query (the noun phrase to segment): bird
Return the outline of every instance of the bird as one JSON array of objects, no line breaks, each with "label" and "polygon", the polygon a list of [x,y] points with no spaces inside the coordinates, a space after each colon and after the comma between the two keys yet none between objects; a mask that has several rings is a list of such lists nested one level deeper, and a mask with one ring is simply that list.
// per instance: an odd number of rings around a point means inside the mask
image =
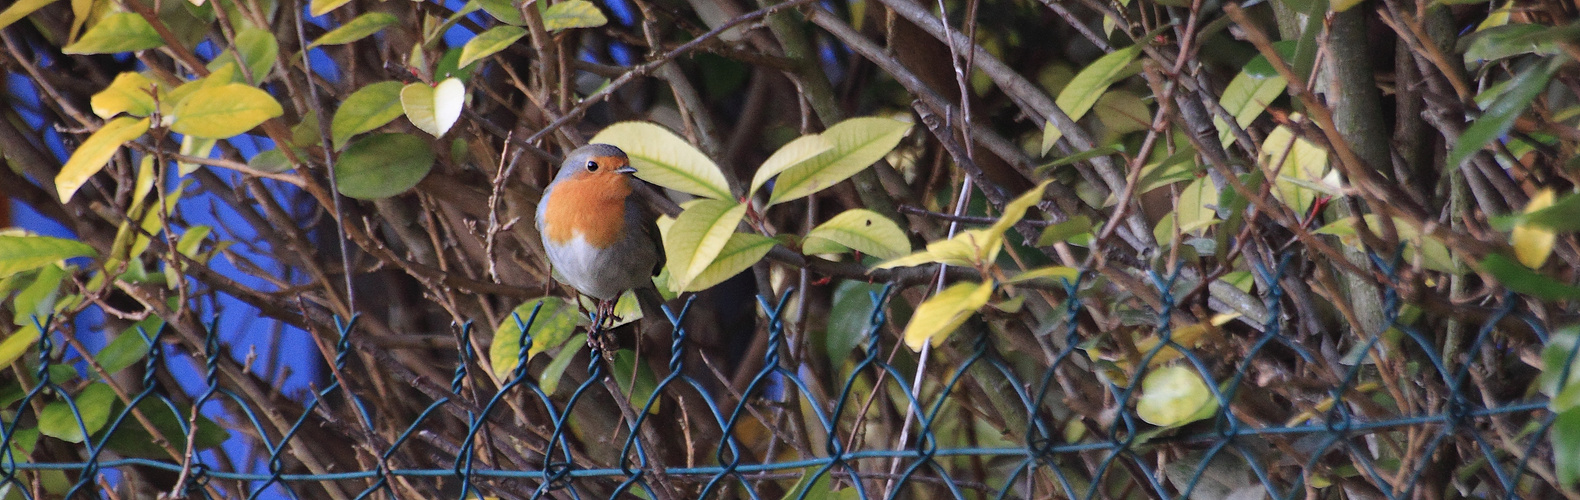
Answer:
[{"label": "bird", "polygon": [[657,213],[642,202],[635,192],[641,181],[633,176],[637,171],[624,151],[614,145],[594,143],[578,148],[567,155],[555,177],[545,190],[536,210],[536,223],[548,258],[557,280],[598,301],[595,317],[595,331],[612,318],[616,301],[628,290],[636,290],[644,311],[655,310],[662,300],[650,279],[660,272],[666,258],[656,223]]}]

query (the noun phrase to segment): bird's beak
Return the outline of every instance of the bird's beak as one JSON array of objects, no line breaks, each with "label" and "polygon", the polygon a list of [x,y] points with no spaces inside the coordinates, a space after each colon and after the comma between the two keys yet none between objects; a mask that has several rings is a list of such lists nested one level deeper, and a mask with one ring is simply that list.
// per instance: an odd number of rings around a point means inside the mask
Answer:
[{"label": "bird's beak", "polygon": [[626,165],[615,170],[616,173],[629,175],[634,174],[638,171],[634,166]]}]

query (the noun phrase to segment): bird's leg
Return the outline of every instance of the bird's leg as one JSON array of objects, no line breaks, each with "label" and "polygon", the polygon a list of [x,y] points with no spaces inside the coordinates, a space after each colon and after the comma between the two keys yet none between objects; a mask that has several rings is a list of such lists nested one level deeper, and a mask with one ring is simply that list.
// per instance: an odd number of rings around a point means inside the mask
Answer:
[{"label": "bird's leg", "polygon": [[614,351],[618,346],[611,334],[605,327],[609,324],[614,312],[616,302],[612,300],[599,300],[595,313],[594,324],[588,339],[589,344],[601,351],[606,360],[612,360]]}]

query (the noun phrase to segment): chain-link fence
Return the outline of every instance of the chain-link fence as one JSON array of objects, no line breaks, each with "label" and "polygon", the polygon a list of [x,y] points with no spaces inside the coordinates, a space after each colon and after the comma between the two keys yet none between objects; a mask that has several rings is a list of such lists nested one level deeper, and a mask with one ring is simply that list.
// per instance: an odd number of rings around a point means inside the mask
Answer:
[{"label": "chain-link fence", "polygon": [[[360,394],[339,382],[360,331],[353,320],[340,325],[334,376],[292,410],[257,407],[257,388],[220,375],[216,360],[231,355],[211,328],[197,357],[207,361],[203,388],[173,399],[154,376],[168,352],[158,330],[139,329],[146,354],[141,390],[86,391],[61,379],[95,367],[61,369],[59,333],[41,337],[36,368],[24,393],[6,397],[0,475],[4,498],[51,496],[49,483],[70,484],[68,498],[108,494],[132,471],[163,476],[172,493],[211,498],[402,498],[415,491],[437,498],[595,498],[633,496],[649,498],[1543,498],[1560,495],[1547,436],[1554,417],[1535,385],[1535,370],[1519,360],[1548,339],[1540,323],[1519,310],[1524,298],[1510,295],[1487,305],[1483,323],[1464,326],[1474,337],[1445,342],[1443,332],[1421,331],[1396,286],[1383,291],[1388,328],[1344,343],[1337,334],[1299,336],[1288,324],[1286,288],[1299,284],[1281,268],[1255,270],[1263,322],[1237,321],[1186,340],[1173,297],[1190,285],[1177,276],[1147,275],[1162,303],[1132,334],[1136,357],[1115,357],[1082,331],[1084,275],[1063,287],[1064,306],[1037,338],[1044,352],[1021,352],[974,321],[926,360],[927,378],[888,332],[889,307],[874,308],[857,352],[834,370],[840,379],[822,384],[786,360],[785,300],[758,299],[770,339],[764,366],[737,391],[688,358],[687,329],[674,328],[666,360],[623,370],[596,350],[568,369],[551,382],[542,363],[527,363],[531,336],[524,335],[517,365],[494,391],[479,391],[468,380],[481,376],[471,327],[456,328],[459,357],[450,383],[413,379],[411,385],[430,397],[412,417],[369,413]],[[1164,428],[1145,422],[1136,409],[1144,392],[1167,393],[1170,387],[1146,387],[1147,373],[1181,366],[1205,379],[1211,416]],[[353,438],[343,457],[301,453],[300,444],[329,435]],[[77,430],[78,443],[40,437],[37,428],[63,415]],[[262,467],[249,467],[225,458],[225,435],[264,458]],[[43,446],[73,448],[81,460],[44,462],[26,458]],[[889,288],[870,295],[876,305],[890,304]],[[50,318],[39,318],[38,331],[51,332]],[[537,311],[519,318],[525,333]],[[684,325],[685,307],[669,319]],[[1533,334],[1524,344],[1504,340]],[[615,416],[592,408],[620,408]]]}]

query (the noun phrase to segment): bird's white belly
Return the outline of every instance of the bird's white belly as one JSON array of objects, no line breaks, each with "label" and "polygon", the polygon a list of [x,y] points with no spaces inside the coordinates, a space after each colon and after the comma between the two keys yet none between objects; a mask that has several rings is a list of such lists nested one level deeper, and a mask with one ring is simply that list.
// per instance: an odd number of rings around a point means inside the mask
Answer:
[{"label": "bird's white belly", "polygon": [[589,244],[581,234],[576,234],[570,241],[563,244],[550,244],[545,246],[549,258],[561,280],[581,292],[599,299],[612,299],[634,286],[626,276],[632,273],[628,270],[619,269],[618,260],[608,253],[618,251],[614,249],[599,250]]}]

